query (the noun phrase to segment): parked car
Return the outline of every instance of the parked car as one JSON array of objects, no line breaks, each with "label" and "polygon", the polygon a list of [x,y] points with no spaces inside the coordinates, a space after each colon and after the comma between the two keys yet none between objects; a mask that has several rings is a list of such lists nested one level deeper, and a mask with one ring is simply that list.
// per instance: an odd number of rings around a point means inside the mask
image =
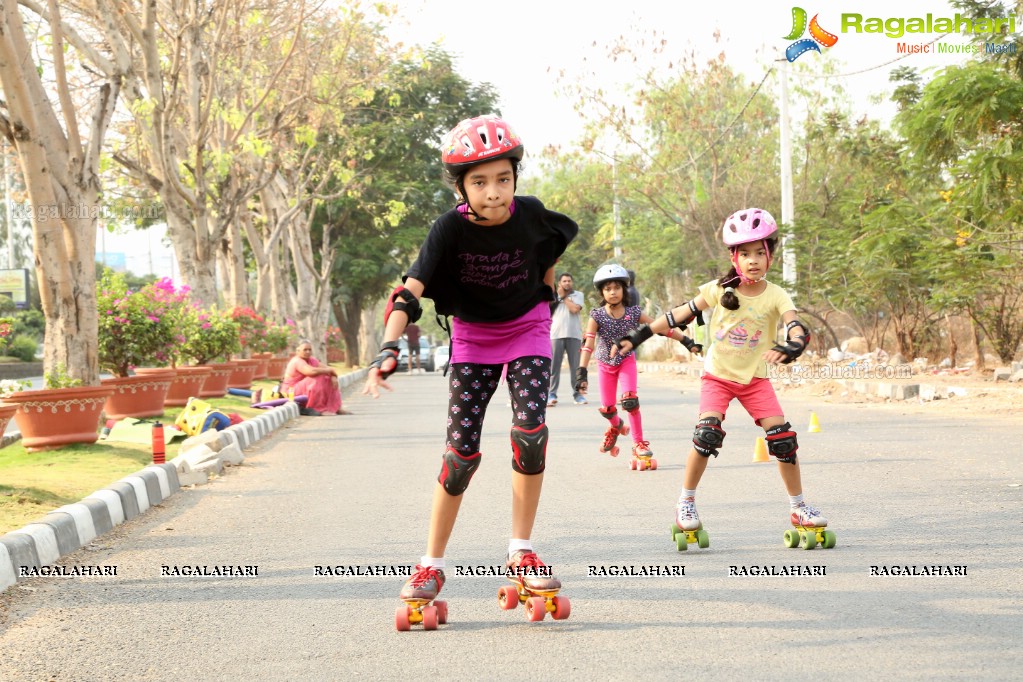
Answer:
[{"label": "parked car", "polygon": [[[420,368],[429,372],[433,371],[434,367],[434,363],[432,349],[428,339],[424,337],[420,337]],[[409,367],[409,357],[407,340],[402,337],[399,341],[399,355],[397,360],[398,364],[397,371],[407,371]]]},{"label": "parked car", "polygon": [[434,370],[442,372],[447,370],[450,358],[450,349],[448,345],[442,345],[435,348],[433,358],[433,366]]}]

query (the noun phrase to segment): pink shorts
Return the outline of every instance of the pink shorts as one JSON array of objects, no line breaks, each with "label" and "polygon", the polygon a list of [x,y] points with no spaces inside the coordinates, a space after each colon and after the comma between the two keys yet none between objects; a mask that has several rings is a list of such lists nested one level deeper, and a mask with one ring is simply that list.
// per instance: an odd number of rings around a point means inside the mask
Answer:
[{"label": "pink shorts", "polygon": [[754,377],[748,385],[726,380],[704,373],[701,379],[701,387],[699,413],[714,412],[725,414],[732,399],[737,399],[759,426],[761,419],[774,416],[783,416],[783,412],[772,385],[769,379]]}]

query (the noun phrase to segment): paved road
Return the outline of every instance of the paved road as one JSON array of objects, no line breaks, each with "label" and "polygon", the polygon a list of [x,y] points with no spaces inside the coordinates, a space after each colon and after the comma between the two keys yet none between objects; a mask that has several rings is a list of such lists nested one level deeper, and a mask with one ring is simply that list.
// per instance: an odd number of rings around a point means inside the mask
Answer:
[{"label": "paved road", "polygon": [[[816,405],[785,399],[789,416],[799,429],[807,495],[830,516],[840,544],[835,549],[806,551],[782,547],[788,504],[774,465],[751,463],[756,430],[734,409],[722,458],[712,462],[698,498],[713,545],[678,554],[667,533],[696,409],[697,383],[643,374],[640,386],[647,432],[662,466],[655,472],[629,472],[625,457],[613,459],[595,452],[604,424],[594,409],[563,405],[551,410],[548,476],[534,543],[565,584],[573,610],[569,621],[526,623],[522,610],[503,612],[497,606],[498,577],[455,576],[449,568],[450,623],[436,632],[396,633],[392,621],[402,577],[315,576],[315,566],[407,566],[423,554],[432,486],[441,450],[446,391],[440,375],[396,377],[397,391],[379,400],[349,398],[350,418],[305,418],[256,447],[244,466],[203,488],[183,492],[60,563],[117,567],[117,576],[44,578],[21,582],[0,597],[0,680],[509,678],[568,679],[678,678],[721,679],[1020,679],[1022,662],[1021,470],[1019,424],[894,415],[865,406]],[[471,486],[448,554],[451,567],[499,566],[508,540],[509,457],[502,395],[484,438],[485,459]],[[258,577],[160,576],[163,565],[173,572],[190,565],[258,566]],[[966,576],[870,576],[871,566],[966,566]],[[589,575],[591,566],[606,574],[618,567],[684,566],[684,577]],[[825,566],[826,576],[733,576],[733,568],[782,571],[788,566]],[[811,409],[819,415],[823,433],[805,433]]]}]

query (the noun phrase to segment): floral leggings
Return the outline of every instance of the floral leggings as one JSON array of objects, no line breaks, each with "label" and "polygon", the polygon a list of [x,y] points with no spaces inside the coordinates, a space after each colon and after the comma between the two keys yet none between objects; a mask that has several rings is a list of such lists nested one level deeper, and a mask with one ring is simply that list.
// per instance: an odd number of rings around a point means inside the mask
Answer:
[{"label": "floral leggings", "polygon": [[[449,410],[447,422],[447,446],[463,454],[474,454],[478,451],[483,422],[489,402],[498,388],[504,366],[500,364],[459,363],[452,365],[449,387]],[[528,429],[534,428],[545,422],[548,389],[550,382],[551,359],[539,356],[526,356],[507,363],[507,382],[513,409],[513,424]]]}]

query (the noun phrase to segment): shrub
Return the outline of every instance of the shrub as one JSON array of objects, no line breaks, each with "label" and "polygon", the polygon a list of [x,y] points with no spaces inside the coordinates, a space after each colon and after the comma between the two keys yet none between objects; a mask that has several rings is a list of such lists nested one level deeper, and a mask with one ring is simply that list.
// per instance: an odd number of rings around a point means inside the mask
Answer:
[{"label": "shrub", "polygon": [[37,342],[31,337],[23,335],[18,335],[11,342],[8,347],[7,352],[10,356],[15,357],[24,362],[32,362],[36,360],[36,355],[38,348]]}]

